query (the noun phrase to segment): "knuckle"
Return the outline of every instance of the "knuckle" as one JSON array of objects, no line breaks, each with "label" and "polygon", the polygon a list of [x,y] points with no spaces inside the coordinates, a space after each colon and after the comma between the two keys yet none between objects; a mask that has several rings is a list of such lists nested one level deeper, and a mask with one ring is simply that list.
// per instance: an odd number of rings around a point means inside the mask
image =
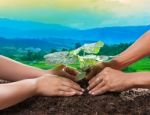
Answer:
[{"label": "knuckle", "polygon": [[71,87],[75,88],[77,86],[72,83],[68,83],[68,86]]},{"label": "knuckle", "polygon": [[71,87],[67,87],[66,90],[68,90],[68,91],[73,89],[69,88]]},{"label": "knuckle", "polygon": [[57,86],[56,91],[58,91],[62,89],[62,87],[61,86]]},{"label": "knuckle", "polygon": [[67,85],[70,86],[74,86],[71,82],[67,82]]},{"label": "knuckle", "polygon": [[106,83],[107,82],[109,81],[109,76],[106,75],[103,79]]}]

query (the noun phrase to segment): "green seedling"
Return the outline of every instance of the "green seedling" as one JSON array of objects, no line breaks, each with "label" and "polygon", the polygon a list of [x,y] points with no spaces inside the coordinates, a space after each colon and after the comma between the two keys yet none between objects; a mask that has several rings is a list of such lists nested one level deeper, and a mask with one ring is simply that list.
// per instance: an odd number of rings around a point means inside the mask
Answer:
[{"label": "green seedling", "polygon": [[[58,65],[57,66],[58,69],[60,67],[58,66],[64,65],[71,66],[69,65],[76,64],[80,66],[77,67],[72,69],[78,69],[79,73],[80,72],[76,77],[77,80],[80,80],[85,78],[86,74],[85,70],[96,64],[98,62],[102,62],[110,60],[108,56],[102,57],[97,55],[100,51],[100,50],[104,45],[104,43],[100,41],[98,42],[89,44],[85,44],[82,46],[74,50],[70,51],[66,51],[51,53],[44,56],[45,59],[47,63],[52,64]],[[82,51],[82,55],[80,54]]]}]

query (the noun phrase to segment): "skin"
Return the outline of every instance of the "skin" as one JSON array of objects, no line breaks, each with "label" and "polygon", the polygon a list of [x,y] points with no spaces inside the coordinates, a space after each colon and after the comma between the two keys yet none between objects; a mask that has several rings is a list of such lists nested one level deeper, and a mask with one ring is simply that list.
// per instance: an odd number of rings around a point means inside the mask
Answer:
[{"label": "skin", "polygon": [[[132,45],[126,50],[120,54],[111,61],[106,63],[99,63],[94,66],[88,70],[87,80],[88,79],[92,79],[89,81],[89,85],[88,89],[90,94],[95,95],[103,94],[103,93],[111,91],[115,92],[120,91],[128,90],[128,89],[136,87],[141,88],[150,88],[150,72],[144,73],[145,72],[127,74],[120,71],[117,71],[124,68],[142,58],[146,56],[150,55],[150,50],[149,46],[150,42],[150,31],[148,31],[141,37]],[[108,70],[112,71],[107,73],[106,71],[110,71]],[[127,82],[124,82],[124,80],[127,80]],[[109,67],[110,68],[108,68],[105,67]],[[104,77],[107,76],[106,78]],[[140,84],[142,85],[137,85]],[[111,88],[110,86],[111,84]],[[121,83],[118,83],[119,82]]]},{"label": "skin", "polygon": [[89,91],[90,89],[89,94],[94,95],[98,95],[103,94],[107,92],[119,92],[131,89],[132,88],[150,88],[150,73],[148,72],[131,73],[125,73],[121,71],[117,70],[107,67],[104,70],[98,74],[93,78],[89,81],[89,85],[88,89]]},{"label": "skin", "polygon": [[[26,65],[15,61],[10,59],[3,56],[0,56],[0,79],[4,79],[6,80],[13,81],[12,83],[2,84],[0,84],[0,110],[1,110],[16,104],[28,98],[36,95],[47,96],[67,96],[80,95],[82,94],[84,90],[76,83],[71,80],[70,79],[73,79],[75,80],[75,76],[77,73],[77,72],[63,65],[59,67],[54,70],[44,70],[29,66]],[[69,79],[68,79],[66,78],[71,78]],[[64,77],[59,77],[62,76]]]},{"label": "skin", "polygon": [[62,76],[70,79],[75,80],[75,76],[79,73],[78,72],[65,66],[64,65],[60,66],[54,70],[45,70],[41,69],[26,65],[21,63],[8,58],[1,55],[0,56],[0,78],[5,80],[12,81],[18,81],[18,80],[34,78],[41,76],[45,74],[50,74]]},{"label": "skin", "polygon": [[45,96],[69,96],[78,95],[82,95],[82,90],[79,85],[78,85],[74,82],[66,78],[56,76],[48,74],[37,78],[21,80],[21,81],[14,82],[6,84],[0,84],[0,110],[1,110],[16,104],[28,98],[36,95]]}]

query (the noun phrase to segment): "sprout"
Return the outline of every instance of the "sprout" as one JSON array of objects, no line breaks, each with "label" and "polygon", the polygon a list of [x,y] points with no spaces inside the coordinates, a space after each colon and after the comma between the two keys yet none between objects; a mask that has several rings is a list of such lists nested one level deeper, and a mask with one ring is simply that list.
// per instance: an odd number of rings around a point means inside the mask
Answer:
[{"label": "sprout", "polygon": [[[80,65],[80,69],[83,71],[84,71],[88,68],[94,65],[98,62],[108,61],[109,59],[109,57],[107,56],[99,56],[95,55],[98,54],[100,50],[104,45],[104,43],[100,41],[99,42],[88,44],[86,44],[74,50],[70,51],[65,51],[52,53],[44,56],[44,59],[45,57],[47,63],[54,64],[56,64],[61,65],[61,64],[65,65],[74,64],[78,63]],[[80,78],[84,78],[82,77],[85,76],[85,72],[83,72],[77,76]],[[84,55],[82,56],[79,55],[80,50],[81,51],[85,52],[84,53]],[[85,53],[86,53],[88,54],[85,55]]]}]

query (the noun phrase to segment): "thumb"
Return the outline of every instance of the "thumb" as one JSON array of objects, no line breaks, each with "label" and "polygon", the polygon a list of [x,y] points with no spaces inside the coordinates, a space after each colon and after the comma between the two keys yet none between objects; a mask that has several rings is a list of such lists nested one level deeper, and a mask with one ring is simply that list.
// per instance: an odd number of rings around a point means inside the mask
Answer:
[{"label": "thumb", "polygon": [[79,74],[79,72],[75,69],[68,67],[64,67],[63,70],[64,71],[71,75],[75,76]]}]

